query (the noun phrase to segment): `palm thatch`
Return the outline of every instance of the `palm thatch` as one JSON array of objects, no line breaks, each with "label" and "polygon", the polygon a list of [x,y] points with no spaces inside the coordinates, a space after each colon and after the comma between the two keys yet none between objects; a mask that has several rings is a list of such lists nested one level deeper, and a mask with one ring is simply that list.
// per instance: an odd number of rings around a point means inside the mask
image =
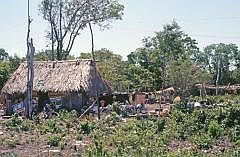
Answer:
[{"label": "palm thatch", "polygon": [[205,88],[204,89],[216,90],[217,88],[220,89],[227,91],[229,91],[240,90],[240,84],[236,84],[232,85],[228,84],[230,85],[217,85],[219,86],[208,84],[196,84],[195,86],[199,89]]},{"label": "palm thatch", "polygon": [[[57,93],[74,92],[78,92],[83,90],[90,96],[94,96],[98,93],[111,92],[110,88],[107,84],[101,77],[99,73],[96,69],[93,62],[90,60],[80,60],[78,61],[75,60],[71,61],[34,61],[34,71],[33,92],[52,92]],[[27,62],[23,62],[10,78],[2,89],[2,93],[8,94],[21,93],[25,93],[27,89]]]},{"label": "palm thatch", "polygon": [[157,94],[161,94],[162,92],[165,93],[174,93],[175,91],[176,90],[172,87],[171,87],[158,91],[156,91]]}]

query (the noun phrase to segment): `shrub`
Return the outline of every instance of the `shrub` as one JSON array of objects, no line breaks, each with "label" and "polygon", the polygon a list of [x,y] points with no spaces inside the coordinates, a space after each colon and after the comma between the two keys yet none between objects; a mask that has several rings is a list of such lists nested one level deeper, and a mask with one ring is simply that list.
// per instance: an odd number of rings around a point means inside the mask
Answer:
[{"label": "shrub", "polygon": [[80,124],[80,129],[83,134],[90,134],[94,127],[94,125],[90,123],[87,121]]},{"label": "shrub", "polygon": [[48,128],[47,129],[49,132],[54,133],[59,133],[60,131],[60,129],[55,119],[49,119],[47,123]]},{"label": "shrub", "polygon": [[57,147],[62,139],[61,136],[55,135],[51,136],[50,136],[47,141],[47,144],[51,146]]},{"label": "shrub", "polygon": [[0,153],[0,157],[18,157],[18,155],[14,152],[2,152],[4,153]]},{"label": "shrub", "polygon": [[119,116],[122,112],[121,111],[121,109],[118,102],[114,102],[112,105],[113,109],[113,112],[117,113]]},{"label": "shrub", "polygon": [[19,118],[18,114],[14,113],[16,114],[14,114],[11,116],[11,120],[10,118],[9,120],[5,122],[5,125],[8,127],[17,127],[22,124],[22,120]]},{"label": "shrub", "polygon": [[25,120],[26,121],[23,121],[20,127],[21,130],[24,131],[29,131],[33,128],[33,124],[29,121]]},{"label": "shrub", "polygon": [[156,123],[157,123],[157,127],[156,131],[157,133],[162,132],[165,127],[165,122],[166,124],[165,119],[158,119]]},{"label": "shrub", "polygon": [[207,149],[211,147],[212,141],[210,137],[206,134],[199,134],[201,135],[196,135],[193,137],[193,141],[200,149],[204,148]]},{"label": "shrub", "polygon": [[208,127],[208,133],[210,137],[216,138],[220,137],[220,136],[222,133],[222,129],[220,125],[219,125],[217,121],[211,121]]},{"label": "shrub", "polygon": [[5,138],[7,139],[3,139],[2,143],[4,146],[13,147],[11,148],[15,147],[17,147],[15,146],[20,144],[20,142],[19,138]]},{"label": "shrub", "polygon": [[78,117],[78,112],[75,110],[73,110],[70,112],[65,109],[61,110],[59,112],[59,118],[65,122],[69,122],[74,120],[74,119]]},{"label": "shrub", "polygon": [[240,140],[240,125],[236,125],[235,127],[230,129],[229,137],[231,141],[236,141]]}]

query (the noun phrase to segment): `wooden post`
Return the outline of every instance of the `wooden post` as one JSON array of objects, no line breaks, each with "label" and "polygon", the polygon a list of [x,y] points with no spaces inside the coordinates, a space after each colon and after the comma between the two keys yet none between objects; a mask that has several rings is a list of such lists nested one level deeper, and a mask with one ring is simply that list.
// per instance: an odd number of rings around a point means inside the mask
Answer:
[{"label": "wooden post", "polygon": [[72,100],[71,91],[69,94],[69,99],[70,103],[69,101],[69,107],[71,111],[72,109]]},{"label": "wooden post", "polygon": [[165,84],[165,69],[166,71],[165,66],[166,66],[165,63],[166,65],[165,58],[165,51],[164,53],[163,60],[163,64],[164,66],[162,68],[163,73],[162,77],[163,75],[162,82],[160,95],[159,110],[159,117],[161,112],[160,109],[161,107],[162,109],[162,102],[163,92]]},{"label": "wooden post", "polygon": [[216,84],[216,94],[217,96],[219,91],[219,87],[220,73],[220,66],[221,62],[219,61],[221,61],[221,57],[219,53],[218,55],[218,60],[217,67],[217,71]]},{"label": "wooden post", "polygon": [[[94,42],[93,31],[91,25],[91,23],[89,23],[89,27],[91,35],[91,50],[93,63],[94,69],[94,75],[97,76],[96,63],[96,61],[94,51]],[[98,119],[100,120],[101,117],[100,112],[100,108],[99,97],[99,93],[97,85],[96,81],[95,83],[96,80],[94,80],[94,86],[97,91],[96,92],[96,96],[97,102],[96,100],[98,107]]]},{"label": "wooden post", "polygon": [[33,83],[34,73],[33,64],[33,60],[35,49],[33,45],[33,39],[31,38],[29,42],[30,28],[31,21],[30,18],[30,5],[29,0],[28,1],[28,24],[27,41],[27,66],[28,70],[27,77],[27,100],[26,109],[25,113],[27,118],[29,118],[31,117],[32,103],[32,97]]},{"label": "wooden post", "polygon": [[98,112],[98,120],[102,119],[101,118],[101,116],[100,111],[101,113],[100,109],[99,96],[98,91],[97,93],[97,98]]}]

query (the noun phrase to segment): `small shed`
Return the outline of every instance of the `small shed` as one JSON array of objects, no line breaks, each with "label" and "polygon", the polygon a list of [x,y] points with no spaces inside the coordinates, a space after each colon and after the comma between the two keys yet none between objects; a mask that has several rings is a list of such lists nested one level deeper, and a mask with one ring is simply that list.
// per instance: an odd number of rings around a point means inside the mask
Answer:
[{"label": "small shed", "polygon": [[236,84],[230,85],[232,84],[224,85],[220,85],[216,86],[216,85],[201,83],[203,84],[195,84],[195,86],[199,89],[200,93],[200,95],[204,95],[205,94],[206,96],[207,92],[207,89],[210,93],[212,92],[213,93],[217,90],[219,90],[219,92],[232,94],[236,94],[240,92],[240,84]]},{"label": "small shed", "polygon": [[135,94],[134,92],[132,96],[133,102],[133,104],[137,105],[138,104],[145,104],[146,100],[147,93],[143,92],[135,92]]},{"label": "small shed", "polygon": [[[75,109],[80,110],[81,108],[86,102],[89,97],[94,97],[98,94],[105,93],[111,93],[111,89],[106,82],[101,78],[100,74],[97,69],[94,62],[91,60],[69,60],[65,61],[34,61],[33,65],[34,67],[33,93],[35,105],[41,106],[46,100],[43,99],[60,101],[66,107],[70,109]],[[10,110],[17,109],[22,107],[26,105],[27,78],[27,62],[23,62],[6,83],[2,89],[1,93],[5,98],[5,103],[9,111]]]}]

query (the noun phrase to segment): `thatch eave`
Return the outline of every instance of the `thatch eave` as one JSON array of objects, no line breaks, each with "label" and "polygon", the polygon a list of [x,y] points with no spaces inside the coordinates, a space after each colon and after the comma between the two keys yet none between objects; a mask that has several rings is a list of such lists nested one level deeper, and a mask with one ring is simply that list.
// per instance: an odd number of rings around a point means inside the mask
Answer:
[{"label": "thatch eave", "polygon": [[[34,61],[33,66],[34,64],[34,71],[33,92],[42,92],[65,93],[85,91],[89,96],[94,96],[98,93],[108,92],[107,93],[111,92],[111,89],[105,81],[101,77],[99,73],[91,60],[72,60],[68,61]],[[1,92],[7,94],[15,94],[13,93],[23,94],[27,91],[27,63],[23,62],[19,67],[13,74],[3,87]]]}]

